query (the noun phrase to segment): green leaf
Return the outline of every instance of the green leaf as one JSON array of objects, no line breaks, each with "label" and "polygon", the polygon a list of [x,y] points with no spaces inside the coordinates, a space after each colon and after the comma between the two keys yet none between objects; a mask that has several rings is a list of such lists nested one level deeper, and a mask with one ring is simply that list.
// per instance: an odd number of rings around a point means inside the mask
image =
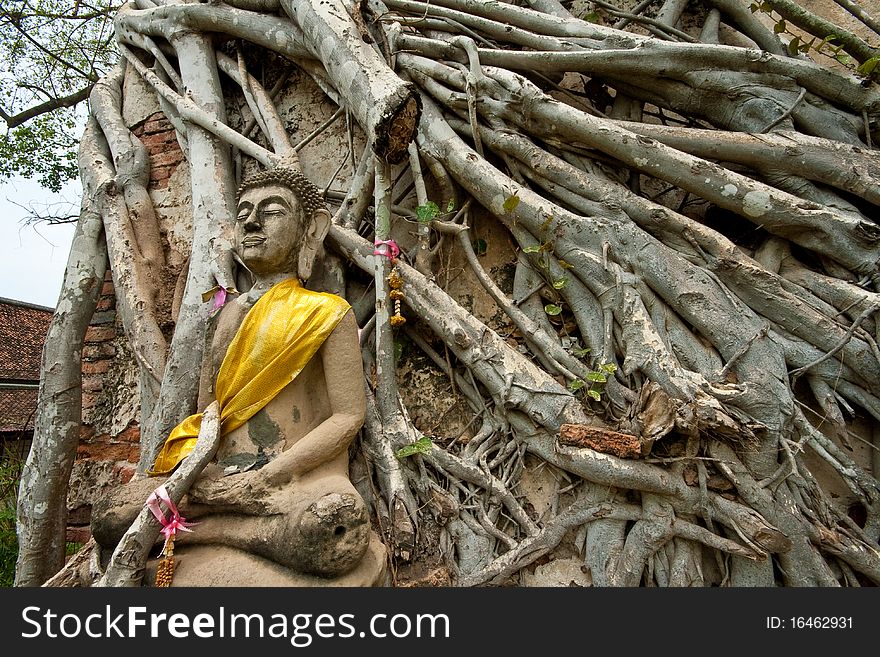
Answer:
[{"label": "green leaf", "polygon": [[571,269],[575,266],[562,259],[559,259],[558,264],[564,269],[569,270],[567,269]]},{"label": "green leaf", "polygon": [[785,20],[781,19],[774,26],[774,33],[779,34],[785,32],[787,27]]},{"label": "green leaf", "polygon": [[543,221],[539,228],[539,232],[543,233],[547,232],[550,228],[552,224],[554,218],[551,214]]},{"label": "green leaf", "polygon": [[486,240],[480,238],[472,241],[472,246],[474,251],[477,256],[482,256],[486,254],[487,250],[487,244]]},{"label": "green leaf", "polygon": [[560,306],[553,304],[548,304],[543,308],[548,315],[553,316],[559,315],[562,311],[562,308]]},{"label": "green leaf", "polygon": [[583,20],[592,23],[600,23],[600,18],[597,12],[591,11],[583,16]]},{"label": "green leaf", "polygon": [[601,394],[598,392],[594,390],[591,389],[586,392],[589,396],[597,401],[601,401]]},{"label": "green leaf", "polygon": [[800,37],[796,36],[789,42],[787,48],[788,52],[792,57],[798,54],[800,47]]},{"label": "green leaf", "polygon": [[601,370],[609,374],[614,374],[617,370],[617,366],[612,363],[604,363],[599,366]]},{"label": "green leaf", "polygon": [[454,199],[450,199],[447,204],[446,208],[446,212],[448,213],[453,211],[455,207],[455,203]]},{"label": "green leaf", "polygon": [[426,436],[422,436],[420,439],[413,443],[400,448],[394,455],[399,459],[405,458],[417,454],[421,454],[429,452],[431,449],[433,444],[430,438]]},{"label": "green leaf", "polygon": [[518,196],[514,194],[506,199],[503,204],[503,209],[505,214],[509,214],[513,212],[519,204],[520,200]]},{"label": "green leaf", "polygon": [[773,11],[773,6],[771,2],[765,0],[765,1],[761,2],[760,6],[760,10],[763,12],[769,13]]},{"label": "green leaf", "polygon": [[571,354],[577,357],[583,357],[589,354],[591,350],[588,348],[577,348],[571,350]]},{"label": "green leaf", "polygon": [[749,10],[753,13],[759,11],[760,7],[757,3],[751,3],[749,6]]},{"label": "green leaf", "polygon": [[567,282],[567,279],[563,277],[553,281],[552,285],[556,290],[560,290],[564,288]]},{"label": "green leaf", "polygon": [[428,223],[438,216],[440,214],[440,210],[437,204],[432,201],[428,201],[427,203],[416,208],[416,212],[419,222],[424,223]]},{"label": "green leaf", "polygon": [[880,61],[880,55],[869,58],[864,62],[857,68],[857,72],[867,76],[871,75],[875,70],[877,66]]},{"label": "green leaf", "polygon": [[588,372],[586,376],[587,380],[592,382],[605,383],[607,380],[607,376],[602,372],[594,371],[592,372]]},{"label": "green leaf", "polygon": [[581,389],[586,385],[584,381],[580,379],[575,379],[568,384],[568,389],[573,392]]},{"label": "green leaf", "polygon": [[825,37],[821,42],[817,48],[817,52],[821,52],[824,47],[830,44],[831,41],[836,40],[837,36],[832,34]]},{"label": "green leaf", "polygon": [[542,248],[541,245],[532,245],[523,248],[523,252],[526,253],[537,253],[541,252]]}]

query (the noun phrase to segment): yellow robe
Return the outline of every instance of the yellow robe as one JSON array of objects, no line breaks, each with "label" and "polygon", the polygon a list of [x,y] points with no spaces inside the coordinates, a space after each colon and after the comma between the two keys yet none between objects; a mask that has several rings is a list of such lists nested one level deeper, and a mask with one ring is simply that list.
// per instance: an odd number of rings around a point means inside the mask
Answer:
[{"label": "yellow robe", "polygon": [[[257,301],[247,314],[228,348],[217,377],[215,393],[220,405],[220,434],[225,435],[243,425],[298,376],[351,307],[344,299],[333,294],[316,292],[303,288],[296,279],[291,278],[274,285]],[[159,453],[149,474],[157,475],[170,473],[194,448],[203,416],[199,413],[188,417],[172,430]]]}]

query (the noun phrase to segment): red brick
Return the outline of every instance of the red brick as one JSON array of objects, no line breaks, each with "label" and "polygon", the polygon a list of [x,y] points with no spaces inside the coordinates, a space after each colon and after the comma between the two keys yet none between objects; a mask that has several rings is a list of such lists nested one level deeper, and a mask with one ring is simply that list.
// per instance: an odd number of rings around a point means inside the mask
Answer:
[{"label": "red brick", "polygon": [[115,289],[112,280],[105,280],[101,292],[101,296],[106,296],[115,295]]},{"label": "red brick", "polygon": [[116,319],[116,314],[114,310],[106,310],[95,312],[93,315],[90,323],[92,326],[101,325],[109,325],[114,323]]},{"label": "red brick", "polygon": [[174,128],[169,120],[160,114],[155,114],[143,124],[143,130],[145,134],[153,134],[159,132],[165,132]]},{"label": "red brick", "polygon": [[90,527],[87,525],[85,526],[68,526],[66,530],[66,542],[83,544],[87,543],[91,537]]},{"label": "red brick", "polygon": [[80,444],[77,449],[77,458],[90,458],[105,461],[119,461],[136,462],[139,455],[139,446],[128,443],[113,443],[89,442]]},{"label": "red brick", "polygon": [[151,186],[155,189],[164,189],[168,187],[171,175],[176,167],[160,167],[157,169],[151,169]]},{"label": "red brick", "polygon": [[80,432],[80,441],[87,441],[91,439],[95,436],[95,431],[93,427],[86,425],[82,425]]},{"label": "red brick", "polygon": [[166,131],[149,134],[146,134],[140,138],[141,142],[151,151],[157,147],[165,149],[168,144],[176,143],[176,134],[172,131]]},{"label": "red brick", "polygon": [[140,428],[136,425],[127,427],[123,432],[118,435],[116,439],[121,442],[139,443],[140,439]]},{"label": "red brick", "polygon": [[[116,465],[113,470],[114,473],[122,484],[126,484],[131,480],[137,470],[134,466],[126,465]],[[132,461],[133,464],[136,461]]]},{"label": "red brick", "polygon": [[152,167],[171,166],[175,166],[182,162],[183,158],[182,152],[178,149],[173,150],[167,149],[160,153],[150,155],[150,162]]},{"label": "red brick", "polygon": [[[84,392],[82,396],[82,411],[85,412],[94,408],[97,404],[97,394],[94,392]],[[81,439],[83,438],[81,433]]]},{"label": "red brick", "polygon": [[106,295],[99,298],[98,302],[96,306],[96,311],[102,311],[115,309],[116,303],[116,299],[115,295]]},{"label": "red brick", "polygon": [[150,175],[150,179],[156,182],[163,181],[167,181],[175,167],[169,166],[160,166],[151,168]]},{"label": "red brick", "polygon": [[94,360],[106,358],[112,358],[116,353],[116,348],[112,343],[106,342],[97,343],[84,345],[82,352],[83,358],[87,360]]},{"label": "red brick", "polygon": [[110,360],[104,359],[106,360],[88,361],[82,363],[82,372],[85,374],[102,374],[108,371],[110,366]]},{"label": "red brick", "polygon": [[116,329],[112,326],[103,326],[99,327],[95,326],[89,326],[85,335],[85,343],[98,343],[108,341],[114,339],[116,336]]},{"label": "red brick", "polygon": [[103,390],[103,376],[96,374],[88,374],[83,376],[82,383],[82,389],[86,392],[97,392]]}]

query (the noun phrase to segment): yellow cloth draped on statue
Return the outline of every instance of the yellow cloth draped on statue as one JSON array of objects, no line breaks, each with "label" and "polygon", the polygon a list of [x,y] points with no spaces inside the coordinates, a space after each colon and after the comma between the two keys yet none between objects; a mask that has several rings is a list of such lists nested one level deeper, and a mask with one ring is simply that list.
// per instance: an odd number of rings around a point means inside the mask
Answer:
[{"label": "yellow cloth draped on statue", "polygon": [[[303,288],[296,279],[288,279],[271,287],[248,312],[228,348],[217,377],[215,393],[220,405],[220,433],[224,435],[240,427],[267,404],[299,374],[339,323],[351,306],[343,299],[333,294],[316,292]],[[194,448],[203,416],[199,413],[188,417],[172,430],[148,474],[157,475],[170,473]]]}]

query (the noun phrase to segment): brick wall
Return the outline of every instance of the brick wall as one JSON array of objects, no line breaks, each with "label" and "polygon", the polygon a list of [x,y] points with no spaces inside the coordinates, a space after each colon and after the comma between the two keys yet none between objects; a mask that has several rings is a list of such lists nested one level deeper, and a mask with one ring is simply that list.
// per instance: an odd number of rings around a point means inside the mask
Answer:
[{"label": "brick wall", "polygon": [[147,118],[144,122],[133,128],[132,132],[140,139],[147,149],[151,166],[150,175],[150,189],[163,189],[167,187],[170,177],[184,158],[171,123],[160,113],[156,113]]}]

